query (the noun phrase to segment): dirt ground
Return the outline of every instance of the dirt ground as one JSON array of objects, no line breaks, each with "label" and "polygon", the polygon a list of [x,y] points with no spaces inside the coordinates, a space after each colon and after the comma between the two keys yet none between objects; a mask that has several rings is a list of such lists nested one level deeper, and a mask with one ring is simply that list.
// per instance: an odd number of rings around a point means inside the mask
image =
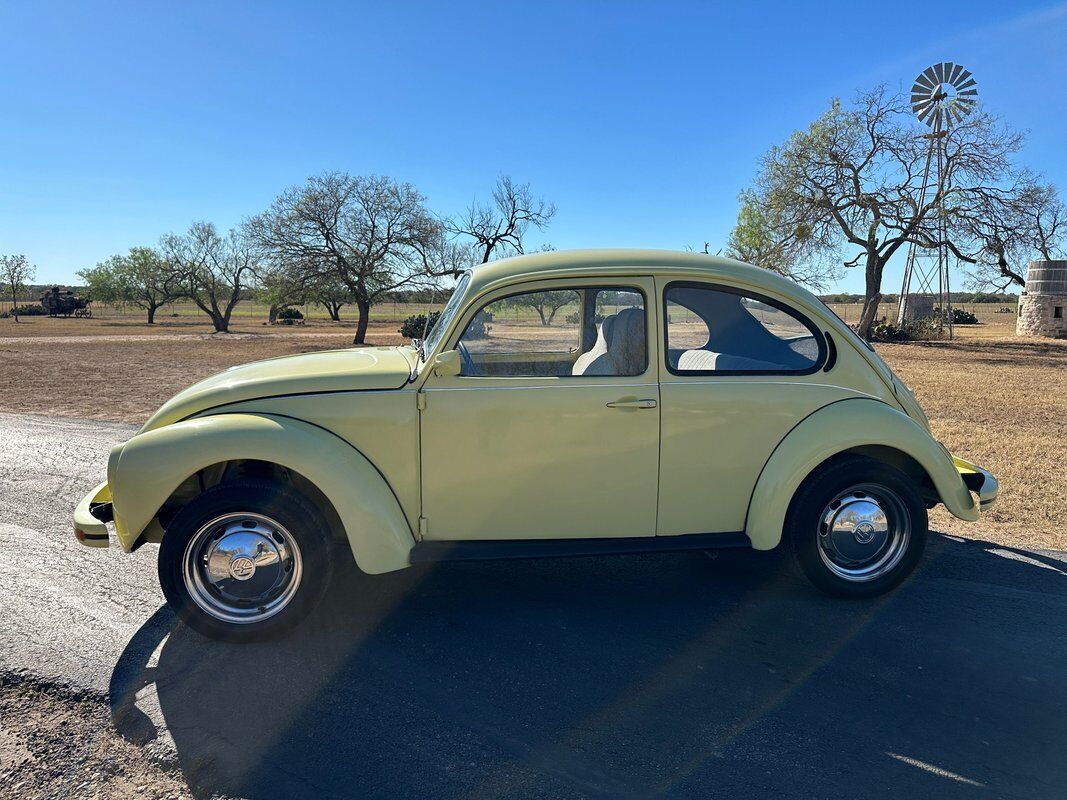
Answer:
[{"label": "dirt ground", "polygon": [[73,695],[63,690],[48,688],[10,676],[0,676],[0,800],[33,800],[40,798],[81,800],[178,799],[192,797],[184,780],[163,770],[152,761],[143,749],[125,740],[112,729],[108,704],[100,699]]},{"label": "dirt ground", "polygon": [[[959,326],[953,342],[880,345],[878,350],[915,392],[931,420],[934,432],[951,450],[992,470],[1002,482],[999,504],[976,525],[959,525],[939,510],[934,513],[935,526],[1019,547],[1067,549],[1067,477],[1061,463],[1067,444],[1067,341],[1016,338],[1013,334],[1014,316],[989,310],[980,326]],[[304,326],[237,325],[230,335],[213,335],[202,317],[185,316],[149,326],[134,317],[79,319],[25,318],[22,323],[0,320],[0,410],[141,423],[165,400],[194,381],[239,363],[294,353],[350,346],[353,325],[314,319]],[[375,319],[366,336],[369,344],[401,344],[397,319]]]}]

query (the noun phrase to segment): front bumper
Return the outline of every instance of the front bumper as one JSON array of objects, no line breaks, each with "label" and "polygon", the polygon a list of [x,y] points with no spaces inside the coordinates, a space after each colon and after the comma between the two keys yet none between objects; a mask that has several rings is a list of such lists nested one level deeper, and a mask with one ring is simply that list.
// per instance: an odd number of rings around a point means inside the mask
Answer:
[{"label": "front bumper", "polygon": [[105,482],[96,487],[81,500],[76,507],[73,516],[74,535],[78,542],[89,547],[105,548],[109,546],[109,531],[107,525],[113,517],[109,485]]},{"label": "front bumper", "polygon": [[988,471],[959,457],[953,456],[952,460],[964,483],[971,492],[978,495],[978,505],[980,513],[988,511],[996,501],[999,490],[999,484],[996,478]]}]

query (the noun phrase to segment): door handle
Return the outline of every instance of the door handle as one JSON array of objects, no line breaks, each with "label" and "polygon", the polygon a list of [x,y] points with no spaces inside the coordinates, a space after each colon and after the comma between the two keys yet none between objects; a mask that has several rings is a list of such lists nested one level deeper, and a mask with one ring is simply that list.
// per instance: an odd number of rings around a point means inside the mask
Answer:
[{"label": "door handle", "polygon": [[652,409],[657,407],[657,401],[654,399],[636,399],[632,400],[620,400],[609,402],[605,405],[610,408],[645,409]]}]

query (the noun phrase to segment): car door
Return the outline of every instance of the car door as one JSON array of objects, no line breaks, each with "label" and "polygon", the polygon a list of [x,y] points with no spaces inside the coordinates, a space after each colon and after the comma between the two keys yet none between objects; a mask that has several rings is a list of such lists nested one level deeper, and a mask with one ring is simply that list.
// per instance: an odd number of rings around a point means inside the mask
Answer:
[{"label": "car door", "polygon": [[786,299],[721,283],[684,281],[657,281],[662,294],[661,419],[661,456],[657,535],[744,531],[749,501],[759,474],[774,448],[798,422],[825,405],[857,393],[834,384],[825,333]]},{"label": "car door", "polygon": [[659,449],[658,366],[654,339],[657,329],[652,279],[644,278],[544,281],[498,291],[472,304],[444,347],[463,350],[461,375],[430,375],[425,384],[421,426],[423,538],[442,540],[475,540],[653,536],[655,532]]}]

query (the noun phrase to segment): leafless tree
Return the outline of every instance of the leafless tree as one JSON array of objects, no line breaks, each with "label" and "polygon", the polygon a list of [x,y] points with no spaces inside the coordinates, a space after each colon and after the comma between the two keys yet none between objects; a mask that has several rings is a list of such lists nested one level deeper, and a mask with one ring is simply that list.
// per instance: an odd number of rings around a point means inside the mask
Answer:
[{"label": "leafless tree", "polygon": [[188,295],[211,320],[216,332],[228,332],[232,312],[241,298],[242,291],[250,287],[256,268],[256,254],[249,241],[237,231],[232,230],[225,236],[220,235],[212,222],[197,222],[183,235],[172,234],[164,237],[160,245],[166,257],[182,274]]},{"label": "leafless tree", "polygon": [[531,226],[541,231],[548,225],[556,212],[556,207],[542,199],[534,197],[528,184],[516,184],[509,175],[499,177],[493,189],[491,202],[487,204],[472,203],[463,213],[444,221],[444,228],[455,236],[471,240],[478,263],[486,263],[494,256],[499,257],[524,253],[524,239]]},{"label": "leafless tree", "polygon": [[961,220],[962,234],[973,239],[974,262],[971,272],[971,284],[975,289],[1005,291],[1012,285],[1025,288],[1027,262],[1036,257],[1051,260],[1064,257],[1067,238],[1067,211],[1054,186],[1041,183],[1031,176],[1024,174],[1019,185],[1004,193],[988,192],[974,199],[975,205]]},{"label": "leafless tree", "polygon": [[18,323],[18,297],[19,293],[26,290],[28,282],[34,280],[36,273],[36,267],[29,264],[25,256],[21,254],[0,256],[0,271],[5,287],[9,289],[12,302],[12,315],[16,323]]},{"label": "leafless tree", "polygon": [[857,332],[868,337],[879,307],[884,269],[889,260],[910,242],[925,248],[945,247],[962,262],[973,263],[974,256],[956,236],[941,236],[943,230],[958,234],[962,229],[955,218],[938,225],[940,209],[955,217],[976,205],[975,199],[1015,180],[1011,158],[1022,143],[1022,135],[1003,127],[995,118],[977,109],[944,134],[944,180],[921,195],[930,140],[922,135],[905,98],[882,87],[861,94],[850,108],[837,101],[806,130],[795,132],[784,145],[772,148],[762,159],[760,171],[749,197],[761,213],[755,218],[772,222],[768,239],[774,247],[784,246],[788,262],[794,238],[810,247],[809,255],[824,253],[838,247],[855,251],[844,266],[862,265],[865,277],[865,299]]},{"label": "leafless tree", "polygon": [[356,176],[333,172],[310,178],[304,185],[292,187],[278,196],[267,211],[249,220],[245,228],[254,241],[276,261],[286,261],[301,270],[309,284],[317,280],[336,279],[349,289],[358,314],[354,344],[365,342],[370,307],[388,292],[417,283],[426,276],[426,259],[431,243],[440,238],[440,226],[424,205],[426,199],[411,185],[382,176]]}]

